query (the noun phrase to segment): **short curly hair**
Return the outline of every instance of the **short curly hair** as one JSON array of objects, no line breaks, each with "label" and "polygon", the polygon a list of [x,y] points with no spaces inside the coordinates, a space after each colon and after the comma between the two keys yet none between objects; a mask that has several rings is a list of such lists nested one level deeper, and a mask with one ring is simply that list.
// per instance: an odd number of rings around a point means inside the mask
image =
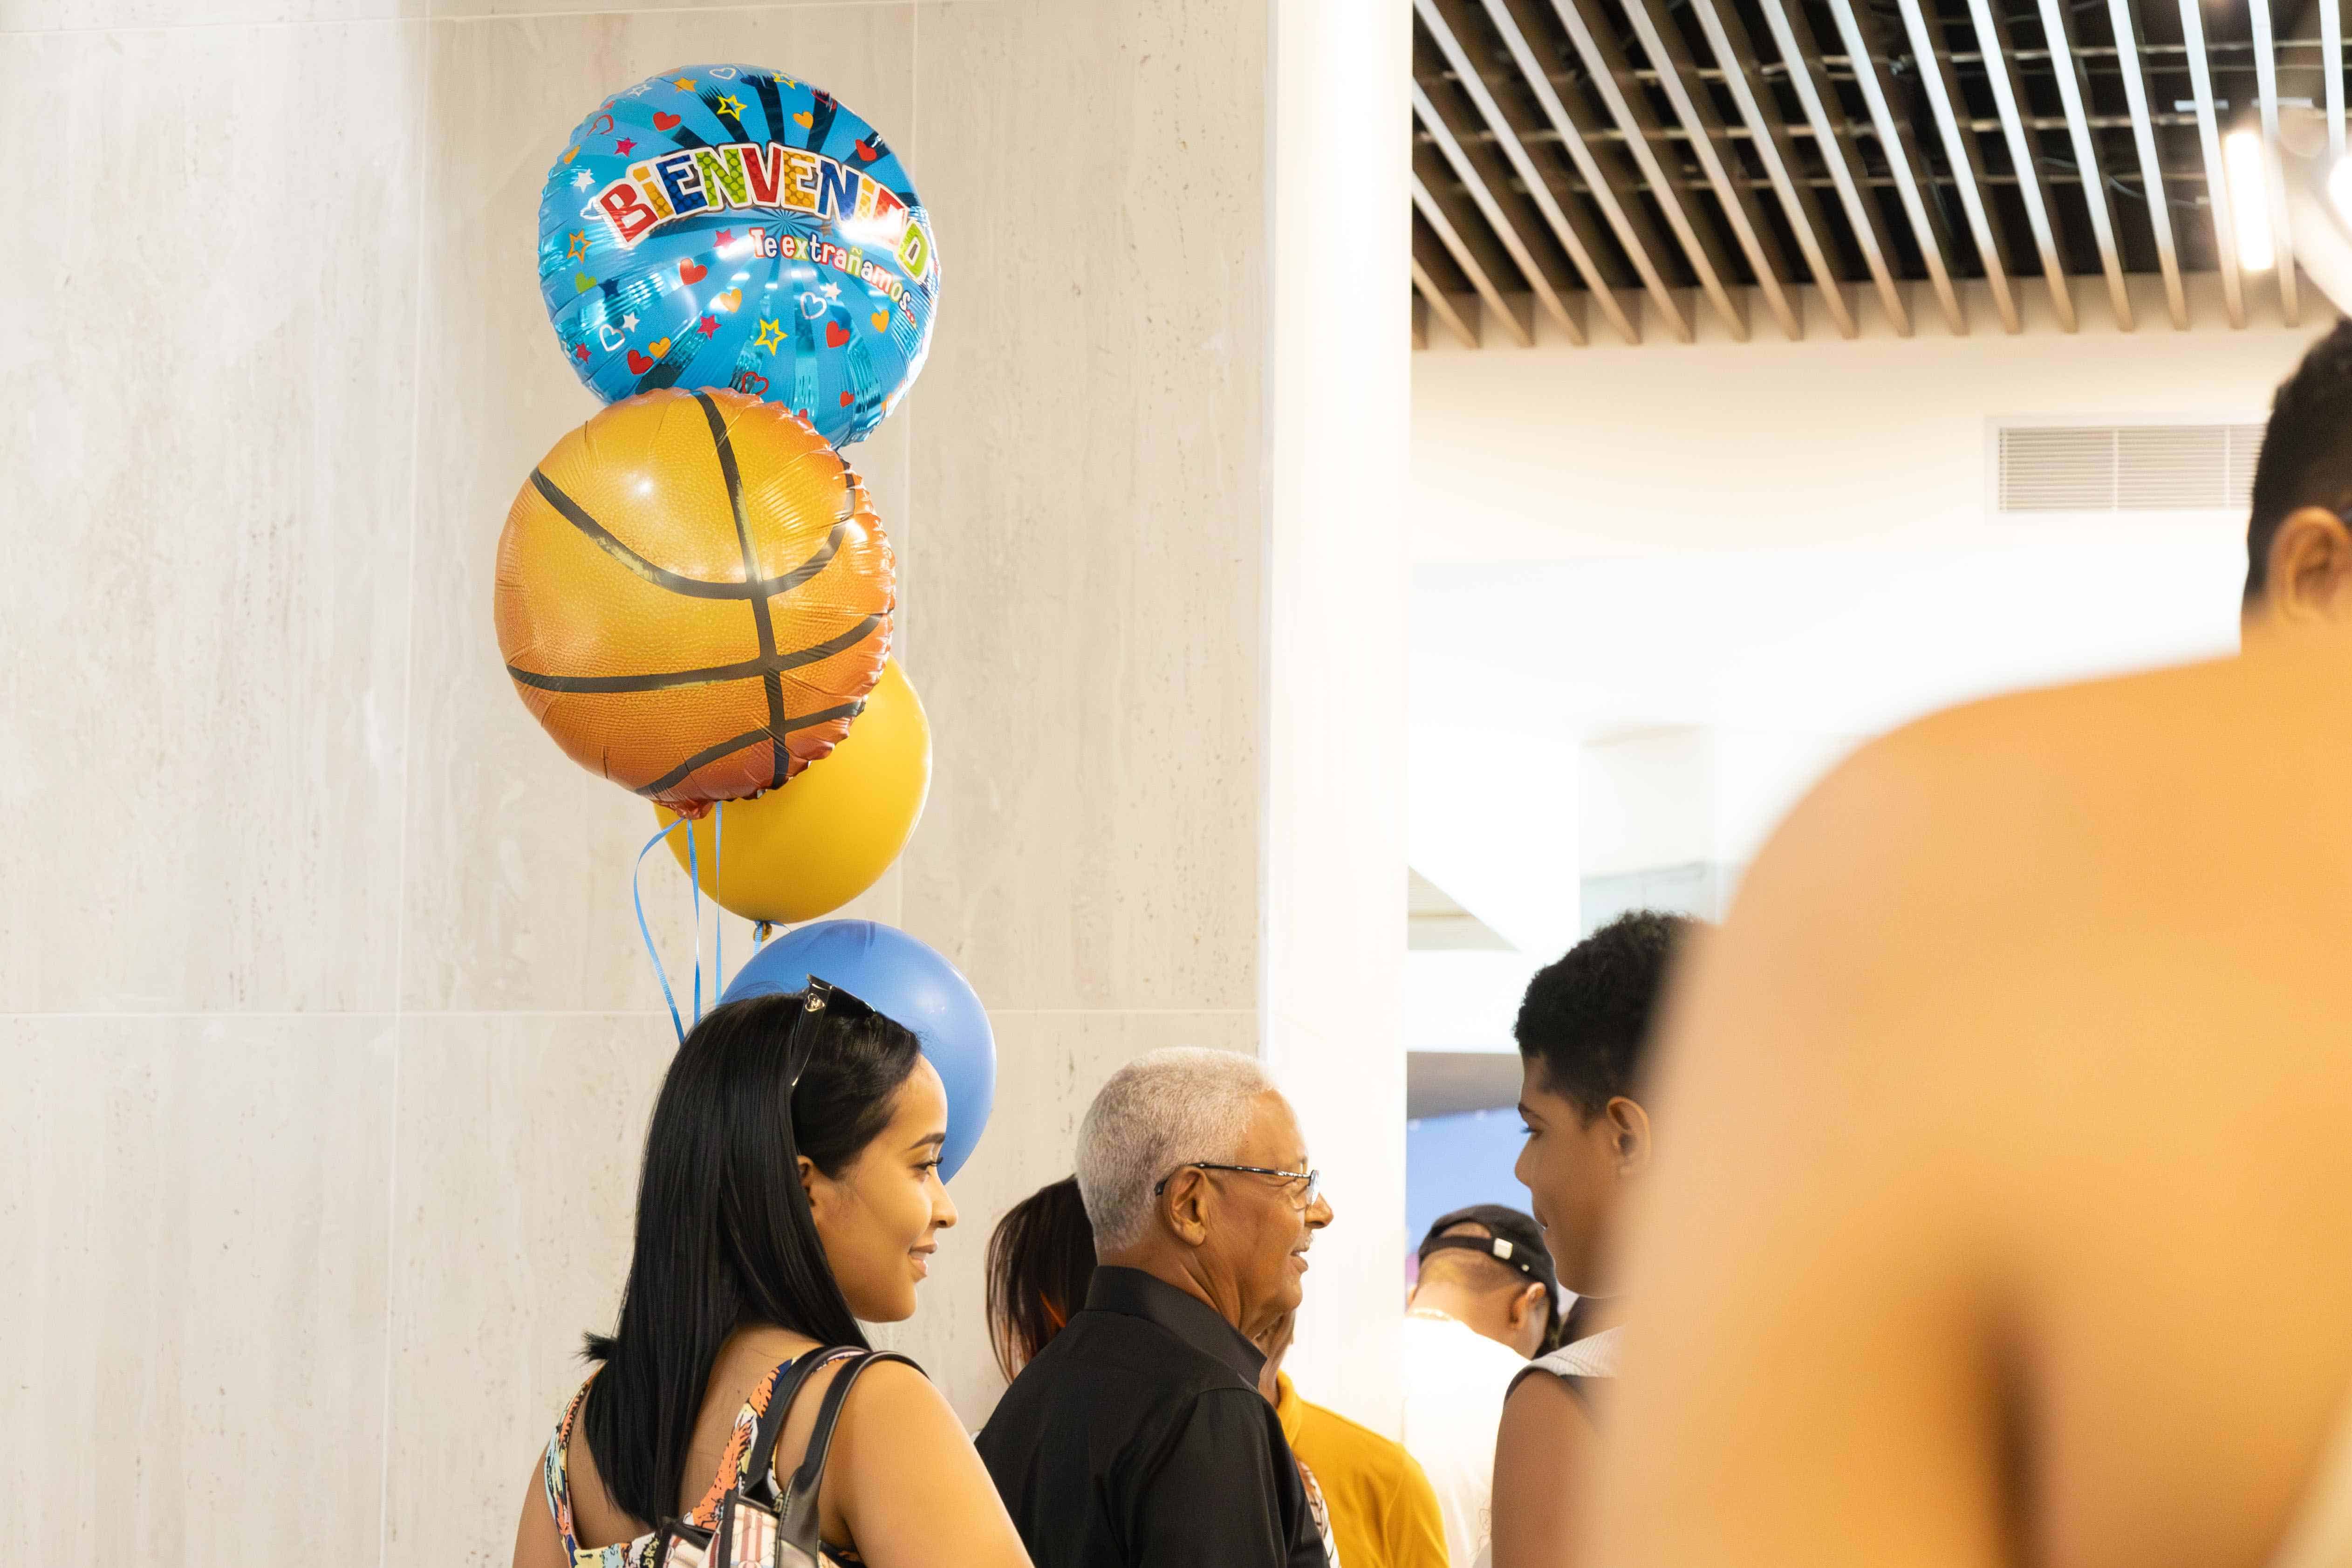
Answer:
[{"label": "short curly hair", "polygon": [[1578,1106],[1588,1121],[1604,1110],[1612,1098],[1634,1095],[1643,1077],[1654,1014],[1674,955],[1697,921],[1684,916],[1636,910],[1601,928],[1532,977],[1513,1031],[1523,1058],[1541,1064],[1546,1085]]},{"label": "short curly hair", "polygon": [[2244,600],[2251,606],[2266,598],[2268,557],[2274,537],[2288,515],[2308,505],[2343,513],[2352,507],[2352,321],[2341,322],[2310,348],[2293,374],[2278,387],[2257,459],[2252,494],[2247,542],[2248,557]]}]

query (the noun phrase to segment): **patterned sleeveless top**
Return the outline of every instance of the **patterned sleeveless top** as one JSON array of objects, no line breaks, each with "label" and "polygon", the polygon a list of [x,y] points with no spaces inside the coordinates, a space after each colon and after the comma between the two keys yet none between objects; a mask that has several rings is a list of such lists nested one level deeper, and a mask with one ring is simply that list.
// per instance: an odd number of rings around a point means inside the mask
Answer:
[{"label": "patterned sleeveless top", "polygon": [[[627,1542],[586,1549],[577,1542],[568,1475],[567,1454],[570,1437],[594,1377],[593,1372],[569,1402],[542,1461],[545,1497],[569,1562],[576,1568],[653,1568],[658,1532],[649,1532]],[[730,1490],[750,1480],[751,1445],[780,1378],[793,1363],[788,1360],[770,1372],[753,1390],[738,1413],[718,1473],[689,1517],[691,1523],[708,1530],[715,1525],[719,1503]],[[820,1558],[826,1568],[862,1568],[862,1559],[851,1549],[826,1544]],[[777,1490],[782,1490],[783,1478],[777,1477]]]}]

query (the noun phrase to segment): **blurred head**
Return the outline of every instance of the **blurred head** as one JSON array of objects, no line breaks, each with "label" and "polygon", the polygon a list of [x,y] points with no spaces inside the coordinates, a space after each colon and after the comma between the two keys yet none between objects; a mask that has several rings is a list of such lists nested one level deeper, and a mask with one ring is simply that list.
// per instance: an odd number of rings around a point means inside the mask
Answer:
[{"label": "blurred head", "polygon": [[1178,1047],[1152,1053],[1123,1067],[1104,1085],[1081,1123],[1076,1176],[1101,1260],[1198,1286],[1244,1336],[1255,1337],[1299,1304],[1311,1237],[1333,1215],[1304,1174],[1312,1168],[1292,1109],[1254,1059],[1229,1052]]},{"label": "blurred head", "polygon": [[713,1364],[730,1336],[742,1327],[778,1325],[827,1344],[865,1344],[858,1321],[892,1321],[910,1316],[937,1231],[956,1220],[935,1168],[946,1129],[945,1093],[910,1032],[843,994],[804,1017],[802,993],[746,999],[717,1007],[687,1036],[669,1068],[648,1126],[629,1275],[614,1335],[587,1337],[586,1355],[604,1363],[582,1419],[599,1471],[616,1503],[647,1523],[675,1512],[685,1458]]},{"label": "blurred head", "polygon": [[1084,1305],[1096,1264],[1094,1235],[1074,1175],[1048,1184],[1010,1209],[990,1237],[987,1259],[986,1310],[992,1344],[1004,1376],[1011,1381]]},{"label": "blurred head", "polygon": [[2257,461],[2251,506],[2244,605],[2246,616],[2284,625],[2352,621],[2352,536],[2344,519],[2352,513],[2352,322],[2343,322],[2312,346],[2292,376],[2278,388]]},{"label": "blurred head", "polygon": [[1603,927],[1532,978],[1514,1028],[1524,1066],[1519,1109],[1528,1134],[1514,1172],[1528,1190],[1561,1284],[1580,1294],[1607,1294],[1610,1283],[1600,1276],[1613,1220],[1626,1187],[1646,1169],[1652,1153],[1650,1118],[1638,1099],[1656,1010],[1675,952],[1696,922],[1682,917],[1637,910]]},{"label": "blurred head", "polygon": [[1559,1313],[1554,1268],[1538,1225],[1531,1216],[1503,1205],[1480,1205],[1439,1217],[1421,1244],[1411,1306],[1439,1310],[1528,1358],[1556,1345]]}]

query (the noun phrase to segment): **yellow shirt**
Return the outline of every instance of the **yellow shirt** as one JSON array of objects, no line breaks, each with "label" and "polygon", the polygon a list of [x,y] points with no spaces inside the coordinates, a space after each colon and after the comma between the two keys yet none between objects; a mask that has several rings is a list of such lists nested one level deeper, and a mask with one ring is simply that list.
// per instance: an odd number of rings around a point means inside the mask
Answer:
[{"label": "yellow shirt", "polygon": [[1302,1400],[1286,1374],[1278,1377],[1277,1415],[1293,1452],[1314,1472],[1328,1509],[1334,1542],[1343,1568],[1448,1568],[1447,1549],[1436,1496],[1418,1462],[1399,1444],[1324,1407]]}]

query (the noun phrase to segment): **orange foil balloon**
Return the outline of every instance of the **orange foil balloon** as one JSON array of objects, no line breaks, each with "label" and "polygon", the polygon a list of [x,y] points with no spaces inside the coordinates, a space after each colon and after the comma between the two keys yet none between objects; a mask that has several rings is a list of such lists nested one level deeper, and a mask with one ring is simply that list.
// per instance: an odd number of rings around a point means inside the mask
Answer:
[{"label": "orange foil balloon", "polygon": [[779,785],[835,748],[878,679],[889,649],[894,589],[893,554],[861,483],[826,442],[788,409],[728,392],[662,389],[613,405],[558,443],[533,472],[510,510],[498,552],[495,612],[499,646],[519,695],[574,762],[686,816]]}]

